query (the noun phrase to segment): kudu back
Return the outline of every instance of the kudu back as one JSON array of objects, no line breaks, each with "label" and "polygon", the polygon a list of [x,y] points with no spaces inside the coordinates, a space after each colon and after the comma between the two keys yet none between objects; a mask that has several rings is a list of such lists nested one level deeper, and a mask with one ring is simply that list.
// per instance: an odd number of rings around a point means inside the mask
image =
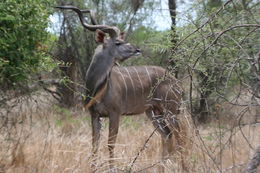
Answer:
[{"label": "kudu back", "polygon": [[[83,26],[88,30],[96,32],[96,41],[101,43],[96,50],[86,74],[86,92],[85,107],[89,109],[91,115],[92,127],[92,133],[93,157],[96,158],[99,145],[100,133],[101,126],[100,117],[109,117],[109,132],[108,145],[110,157],[110,166],[113,168],[114,148],[118,132],[120,115],[133,115],[140,114],[145,112],[162,137],[163,149],[163,158],[167,158],[173,151],[172,137],[175,136],[178,145],[180,145],[179,125],[177,117],[181,103],[182,90],[179,81],[172,76],[168,74],[166,70],[157,66],[137,66],[123,67],[116,65],[116,62],[120,62],[136,55],[140,54],[140,50],[134,46],[124,41],[124,35],[117,27],[104,25],[92,25],[85,23],[83,16],[84,11],[72,6],[60,6],[59,9],[71,9],[77,13]],[[109,34],[109,38],[105,37],[106,33]]]}]

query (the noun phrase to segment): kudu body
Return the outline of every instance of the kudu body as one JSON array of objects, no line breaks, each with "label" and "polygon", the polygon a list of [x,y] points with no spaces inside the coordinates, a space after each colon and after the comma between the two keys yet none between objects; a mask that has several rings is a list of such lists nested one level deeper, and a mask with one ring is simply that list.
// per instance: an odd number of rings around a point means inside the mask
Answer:
[{"label": "kudu body", "polygon": [[[75,7],[65,6],[57,8],[67,9],[71,9],[79,15],[82,24],[87,30],[96,31],[96,40],[102,44],[96,50],[86,75],[86,97],[85,104],[91,114],[93,142],[93,155],[96,156],[99,145],[100,133],[101,126],[100,117],[109,117],[109,132],[108,145],[110,156],[110,162],[112,162],[114,155],[114,149],[119,126],[120,115],[134,115],[144,113],[151,119],[155,127],[162,136],[163,150],[163,157],[167,157],[173,151],[172,140],[173,134],[178,142],[180,137],[178,133],[179,129],[179,125],[176,116],[179,112],[182,92],[179,81],[170,75],[167,75],[166,70],[157,66],[138,66],[122,67],[115,65],[116,61],[122,61],[135,55],[140,53],[140,50],[129,44],[124,41],[118,28],[102,25],[89,25],[84,22],[82,11]],[[110,35],[110,39],[105,39],[105,33]]]}]

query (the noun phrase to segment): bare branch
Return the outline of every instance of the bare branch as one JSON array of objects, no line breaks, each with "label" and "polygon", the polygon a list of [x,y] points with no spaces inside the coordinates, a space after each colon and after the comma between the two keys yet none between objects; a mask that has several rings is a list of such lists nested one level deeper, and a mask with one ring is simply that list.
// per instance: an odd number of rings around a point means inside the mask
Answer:
[{"label": "bare branch", "polygon": [[152,132],[148,138],[146,140],[143,146],[139,151],[132,162],[129,169],[129,171],[130,173],[134,164],[140,155],[142,151],[143,152],[147,146],[147,144],[156,131],[159,127],[159,124]]},{"label": "bare branch", "polygon": [[179,46],[187,39],[192,35],[197,32],[205,26],[215,18],[228,4],[234,0],[228,0],[225,4],[214,13],[210,18],[199,27],[194,31],[193,32],[189,34],[183,39],[178,43],[177,44],[175,48],[175,49]]},{"label": "bare branch", "polygon": [[255,27],[260,28],[260,24],[240,24],[242,25],[238,25],[232,26],[225,30],[219,33],[215,39],[215,40],[212,41],[210,45],[205,48],[197,58],[195,61],[194,65],[193,63],[193,68],[195,67],[198,61],[205,52],[216,43],[221,36],[225,33],[229,31],[237,28],[246,27]]}]

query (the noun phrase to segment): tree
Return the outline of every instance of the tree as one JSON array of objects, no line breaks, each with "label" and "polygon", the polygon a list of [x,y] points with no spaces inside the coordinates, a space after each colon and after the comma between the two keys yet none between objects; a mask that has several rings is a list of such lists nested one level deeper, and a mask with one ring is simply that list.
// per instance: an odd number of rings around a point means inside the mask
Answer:
[{"label": "tree", "polygon": [[[242,89],[248,89],[252,91],[252,88],[259,90],[254,84],[260,75],[256,75],[259,71],[257,63],[257,54],[259,51],[259,32],[257,32],[260,26],[255,19],[259,17],[257,2],[248,0],[246,4],[244,1],[226,1],[225,3],[220,0],[217,1],[209,0],[202,3],[194,4],[193,9],[196,9],[196,17],[190,17],[190,23],[177,29],[177,33],[182,36],[177,44],[178,48],[174,55],[181,69],[188,70],[191,82],[189,90],[190,92],[189,96],[193,115],[201,122],[206,122],[216,111],[216,105],[224,101],[230,102],[230,97],[236,97],[235,101],[232,101],[232,105],[236,103]],[[234,87],[239,87],[241,90],[235,90]],[[254,94],[258,93],[254,91]]]},{"label": "tree", "polygon": [[[59,83],[57,90],[60,96],[60,101],[63,106],[72,107],[76,105],[77,101],[81,100],[81,93],[83,93],[84,87],[84,82],[85,73],[92,56],[96,44],[94,41],[94,37],[91,32],[86,31],[82,28],[80,24],[77,16],[69,11],[56,11],[62,13],[57,13],[59,19],[61,24],[59,34],[58,32],[59,38],[57,42],[57,46],[54,51],[55,58],[62,63],[59,66],[61,74],[61,78],[64,78],[63,82]],[[86,9],[84,1],[77,1],[69,4],[80,7],[78,8]],[[67,5],[62,0],[57,2],[57,4],[62,5]]]},{"label": "tree", "polygon": [[17,0],[6,0],[0,3],[0,12],[1,10],[0,19],[0,87],[3,89],[7,89],[14,88],[19,85],[28,85],[32,76],[36,74],[43,69],[47,68],[52,66],[51,58],[46,54],[45,50],[47,49],[46,42],[49,36],[46,30],[48,26],[48,18],[52,11],[48,7],[51,1],[52,0],[29,0],[25,1]]},{"label": "tree", "polygon": [[[199,89],[200,95],[199,104],[197,109],[195,110],[197,115],[198,115],[198,121],[201,122],[205,123],[206,122],[209,115],[209,113],[208,102],[207,102],[210,95],[214,90],[217,81],[216,76],[220,73],[222,69],[220,68],[221,66],[214,64],[214,66],[209,66],[208,62],[208,58],[206,54],[201,55],[204,56],[201,61],[206,60],[205,62],[201,62],[204,64],[205,69],[204,71],[198,70],[197,72],[200,79],[201,80],[199,84],[200,90]],[[221,0],[209,0],[205,3],[203,3],[204,7],[204,11],[205,11],[207,16],[210,16],[210,12],[211,14],[214,8],[215,9],[219,8],[222,4]],[[217,28],[218,26],[218,22],[213,22],[209,23],[212,34],[215,31],[211,28]]]}]

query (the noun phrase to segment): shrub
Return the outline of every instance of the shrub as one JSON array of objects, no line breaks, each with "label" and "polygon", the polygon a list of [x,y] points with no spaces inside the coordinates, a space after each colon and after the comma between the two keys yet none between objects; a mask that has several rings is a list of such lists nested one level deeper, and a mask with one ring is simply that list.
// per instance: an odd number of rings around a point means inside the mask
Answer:
[{"label": "shrub", "polygon": [[50,64],[50,59],[45,52],[46,48],[45,43],[49,35],[46,29],[48,26],[48,19],[51,12],[49,6],[51,0],[5,0],[4,2],[0,2],[0,71],[0,88],[14,87],[19,83],[26,83],[31,75],[37,73],[40,69],[44,68]]}]

